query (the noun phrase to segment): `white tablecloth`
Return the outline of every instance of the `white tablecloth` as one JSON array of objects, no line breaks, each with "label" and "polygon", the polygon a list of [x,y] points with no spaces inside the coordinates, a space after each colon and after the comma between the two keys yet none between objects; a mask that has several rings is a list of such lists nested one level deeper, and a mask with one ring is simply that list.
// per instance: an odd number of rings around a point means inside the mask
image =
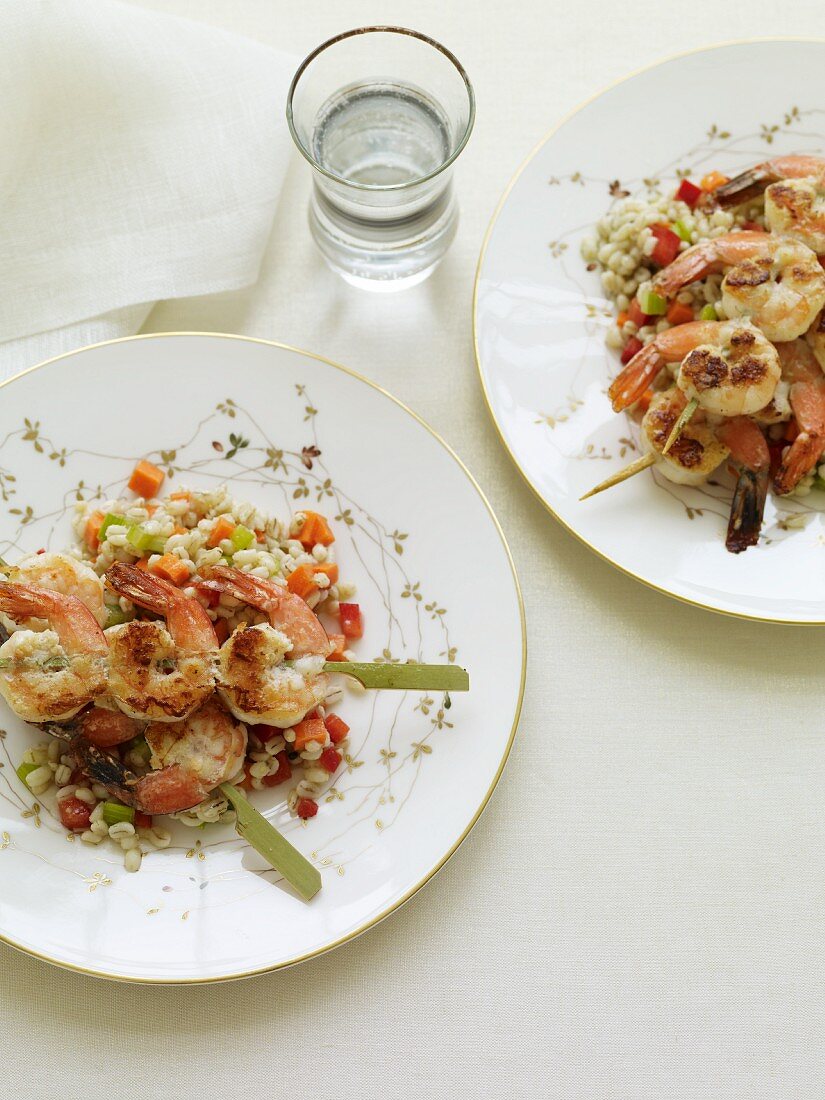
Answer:
[{"label": "white tablecloth", "polygon": [[[825,997],[825,721],[819,712],[821,631],[749,624],[678,605],[616,573],[564,533],[533,498],[497,442],[482,402],[473,361],[470,312],[473,276],[484,229],[500,192],[527,150],[573,105],[622,74],[668,54],[715,41],[754,35],[816,34],[822,26],[820,0],[674,3],[457,0],[344,0],[298,5],[281,0],[155,0],[151,6],[218,24],[300,54],[341,29],[376,20],[412,25],[446,42],[466,64],[478,94],[478,127],[456,171],[463,219],[453,251],[431,281],[400,296],[371,296],[351,290],[325,270],[306,229],[307,170],[295,160],[260,283],[253,291],[155,309],[146,329],[212,329],[275,338],[327,355],[376,379],[423,415],[461,454],[491,499],[509,538],[524,587],[530,648],[527,701],[511,762],[486,813],[459,853],[431,884],[396,915],[355,943],[291,971],[226,986],[157,990],[112,985],[60,971],[0,947],[1,1097],[214,1096],[344,1098],[479,1097],[652,1100],[822,1097],[822,1016]],[[645,141],[643,125],[620,119],[630,141]],[[691,102],[689,90],[671,106],[675,126]]]}]

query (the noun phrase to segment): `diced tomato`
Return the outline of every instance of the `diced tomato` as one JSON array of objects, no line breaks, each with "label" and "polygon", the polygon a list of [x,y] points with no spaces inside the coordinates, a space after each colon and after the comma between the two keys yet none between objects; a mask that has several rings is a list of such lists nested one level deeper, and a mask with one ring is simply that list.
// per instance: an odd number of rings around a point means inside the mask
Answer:
[{"label": "diced tomato", "polygon": [[642,342],[635,337],[630,337],[627,342],[621,354],[621,362],[625,365],[631,361],[637,353],[641,350],[643,346]]},{"label": "diced tomato", "polygon": [[652,234],[656,239],[656,244],[651,255],[652,261],[660,267],[667,267],[678,255],[682,239],[665,224],[654,224],[650,228]]},{"label": "diced tomato", "polygon": [[701,188],[687,179],[683,179],[680,184],[675,194],[675,198],[686,203],[692,210],[696,206],[703,193]]},{"label": "diced tomato", "polygon": [[81,800],[74,797],[69,797],[58,802],[58,809],[61,822],[64,827],[72,831],[81,831],[89,828],[92,807]]},{"label": "diced tomato", "polygon": [[135,828],[152,828],[153,819],[151,815],[136,810],[134,824]]},{"label": "diced tomato", "polygon": [[286,751],[281,751],[276,757],[279,765],[278,770],[274,773],[265,777],[262,782],[265,787],[274,787],[291,778],[292,770]]},{"label": "diced tomato", "polygon": [[339,603],[339,617],[342,633],[348,639],[357,639],[362,637],[363,633],[363,620],[359,604],[354,603]]},{"label": "diced tomato", "polygon": [[329,713],[324,720],[324,724],[326,728],[333,745],[337,745],[347,737],[350,731],[350,727],[338,716],[333,713]]},{"label": "diced tomato", "polygon": [[711,193],[729,181],[729,177],[715,170],[707,174],[700,180],[701,189],[707,193]]},{"label": "diced tomato", "polygon": [[319,758],[319,764],[332,775],[337,770],[341,763],[343,757],[333,747],[329,747],[322,752]]},{"label": "diced tomato", "polygon": [[638,327],[642,327],[647,324],[650,319],[650,315],[644,313],[638,300],[634,298],[629,305],[627,313],[627,319],[631,321]]},{"label": "diced tomato", "polygon": [[301,798],[297,800],[296,811],[297,816],[305,820],[314,817],[318,811],[318,803],[312,799],[306,798]]}]

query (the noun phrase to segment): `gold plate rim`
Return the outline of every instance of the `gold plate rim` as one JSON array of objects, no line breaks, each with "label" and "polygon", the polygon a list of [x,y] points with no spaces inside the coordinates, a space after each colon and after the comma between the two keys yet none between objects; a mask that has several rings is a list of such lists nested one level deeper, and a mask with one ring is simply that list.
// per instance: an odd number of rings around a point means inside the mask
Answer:
[{"label": "gold plate rim", "polygon": [[169,337],[202,337],[244,341],[279,348],[328,365],[365,384],[391,401],[423,427],[441,446],[459,467],[485,506],[501,541],[510,569],[517,599],[521,632],[521,668],[518,693],[511,729],[493,780],[466,828],[448,851],[431,870],[390,907],[373,919],[327,945],[276,964],[230,974],[198,978],[163,978],[130,976],[85,967],[49,956],[16,942],[0,932],[0,942],[22,953],[66,970],[98,978],[144,986],[185,986],[217,984],[284,970],[323,955],[359,937],[399,910],[443,868],[469,835],[486,807],[502,775],[511,751],[520,719],[525,691],[527,662],[527,634],[523,596],[513,556],[501,525],[487,497],[466,465],[451,446],[416,412],[382,386],[354,370],[328,358],[287,343],[230,333],[181,330],[177,331],[139,334],[96,342],[50,358],[25,369],[0,383],[0,390],[41,368],[90,350],[110,345]]},{"label": "gold plate rim", "polygon": [[478,339],[478,293],[482,266],[492,234],[505,203],[522,174],[538,153],[557,132],[589,105],[613,89],[643,74],[689,56],[739,46],[779,43],[825,44],[825,37],[783,36],[768,36],[728,40],[674,53],[630,72],[610,83],[580,102],[547,131],[531,149],[512,175],[498,201],[485,231],[475,272],[472,300],[472,323],[474,359],[483,398],[489,417],[503,447],[527,486],[546,511],[571,535],[594,554],[619,572],[658,593],[681,603],[733,619],[786,626],[812,627],[825,625],[825,619],[784,619],[715,607],[665,589],[620,564],[589,542],[562,518],[539,492],[506,439],[493,410],[481,363]]}]

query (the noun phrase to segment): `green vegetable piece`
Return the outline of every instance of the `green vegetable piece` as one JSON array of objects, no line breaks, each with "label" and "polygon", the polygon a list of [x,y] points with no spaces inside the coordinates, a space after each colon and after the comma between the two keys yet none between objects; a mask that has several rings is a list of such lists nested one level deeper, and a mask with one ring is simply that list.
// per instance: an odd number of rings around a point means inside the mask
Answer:
[{"label": "green vegetable piece", "polygon": [[220,789],[236,811],[236,831],[244,839],[308,901],[321,889],[322,882],[320,872],[292,845],[282,836],[278,830],[257,811],[241,790],[228,783],[222,783]]},{"label": "green vegetable piece", "polygon": [[699,313],[700,320],[709,321],[716,321],[718,318],[714,306],[711,304],[706,304]]},{"label": "green vegetable piece", "polygon": [[243,550],[248,548],[255,542],[256,538],[254,532],[241,525],[237,525],[234,529],[230,538],[232,544],[235,551]]},{"label": "green vegetable piece", "polygon": [[110,513],[105,516],[100,528],[98,536],[99,542],[102,543],[106,537],[106,533],[109,527],[114,525],[130,527],[130,522],[126,516]]},{"label": "green vegetable piece", "polygon": [[690,243],[691,239],[691,232],[682,221],[677,220],[673,223],[673,227],[678,236],[685,242]]},{"label": "green vegetable piece", "polygon": [[641,296],[639,300],[642,311],[646,314],[650,316],[664,315],[667,310],[667,303],[666,299],[652,291],[648,291]]},{"label": "green vegetable piece", "polygon": [[352,676],[366,688],[396,690],[469,691],[469,674],[460,666],[448,664],[429,664],[407,663],[403,664],[344,662],[325,662],[324,671]]},{"label": "green vegetable piece", "polygon": [[130,527],[127,536],[127,541],[136,549],[141,552],[161,553],[165,550],[166,538],[147,532],[145,528],[140,524],[136,524]]},{"label": "green vegetable piece", "polygon": [[127,621],[127,616],[119,606],[111,606],[107,605],[107,618],[105,624],[105,629],[115,625],[119,625]]},{"label": "green vegetable piece", "polygon": [[16,770],[18,777],[25,786],[28,787],[27,777],[40,766],[33,763],[21,763]]},{"label": "green vegetable piece", "polygon": [[108,826],[123,822],[133,823],[135,816],[135,810],[131,807],[115,802],[107,801],[103,803],[102,818]]}]

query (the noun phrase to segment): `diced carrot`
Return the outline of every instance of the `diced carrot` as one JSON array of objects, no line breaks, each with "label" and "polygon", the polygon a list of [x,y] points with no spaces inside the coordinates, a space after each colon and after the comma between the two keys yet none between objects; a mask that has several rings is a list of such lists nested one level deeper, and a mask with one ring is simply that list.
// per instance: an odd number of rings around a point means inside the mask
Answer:
[{"label": "diced carrot", "polygon": [[90,552],[96,553],[99,547],[99,534],[105,518],[104,514],[99,511],[95,511],[89,517],[86,524],[84,535],[84,540]]},{"label": "diced carrot", "polygon": [[622,328],[629,318],[629,314],[625,311],[621,311],[617,317],[616,323],[619,328]]},{"label": "diced carrot", "polygon": [[707,174],[701,179],[700,184],[703,191],[707,193],[711,193],[729,181],[729,177],[715,170]]},{"label": "diced carrot", "polygon": [[172,554],[164,554],[149,568],[152,573],[179,586],[186,582],[189,578],[189,570],[186,564],[179,558]]},{"label": "diced carrot", "polygon": [[230,634],[230,630],[226,619],[222,618],[219,618],[214,621],[213,625],[218,642],[221,646],[228,638]]},{"label": "diced carrot", "polygon": [[151,499],[156,496],[165,478],[164,472],[150,462],[142,459],[136,464],[127,486],[138,495],[146,499]]},{"label": "diced carrot", "polygon": [[655,392],[651,388],[647,388],[644,392],[637,400],[635,404],[638,409],[643,412],[647,412]]},{"label": "diced carrot", "polygon": [[313,578],[316,571],[315,565],[305,563],[298,566],[289,576],[287,580],[287,586],[289,590],[304,599],[317,591],[317,586]]},{"label": "diced carrot", "polygon": [[147,512],[150,517],[157,511],[158,505],[154,503],[146,503],[145,507]]},{"label": "diced carrot", "polygon": [[261,543],[265,542],[266,538],[266,532],[262,529],[255,529],[254,532],[257,542]]},{"label": "diced carrot", "polygon": [[347,647],[345,635],[341,634],[328,634],[329,641],[334,647],[327,659],[331,661],[339,662],[347,660],[344,652]]},{"label": "diced carrot", "polygon": [[186,500],[187,502],[191,500],[191,493],[187,490],[179,490],[169,494],[169,500]]},{"label": "diced carrot", "polygon": [[667,310],[666,317],[667,321],[674,326],[693,321],[694,315],[692,308],[686,304],[674,301]]},{"label": "diced carrot", "polygon": [[173,528],[173,534],[176,535],[186,534],[186,528],[179,524],[175,524]]},{"label": "diced carrot", "polygon": [[144,557],[136,561],[135,564],[136,568],[137,568],[144,572],[149,570],[149,559]]},{"label": "diced carrot", "polygon": [[298,535],[298,539],[305,548],[310,548],[319,543],[324,546],[332,544],[335,540],[334,536],[324,517],[317,513],[310,511],[305,511],[305,521]]},{"label": "diced carrot", "polygon": [[329,579],[331,585],[337,584],[339,574],[339,568],[336,562],[323,562],[311,567],[313,574],[325,574]]},{"label": "diced carrot", "polygon": [[211,549],[217,546],[225,539],[230,538],[236,526],[232,520],[225,516],[218,517],[218,519],[208,540],[207,544]]},{"label": "diced carrot", "polygon": [[295,738],[293,745],[294,751],[300,752],[311,742],[316,742],[321,745],[325,745],[327,741],[327,730],[322,719],[315,717],[303,719],[294,726]]},{"label": "diced carrot", "polygon": [[645,326],[649,320],[649,316],[643,311],[637,298],[634,298],[630,303],[628,310],[628,319],[639,327]]}]

